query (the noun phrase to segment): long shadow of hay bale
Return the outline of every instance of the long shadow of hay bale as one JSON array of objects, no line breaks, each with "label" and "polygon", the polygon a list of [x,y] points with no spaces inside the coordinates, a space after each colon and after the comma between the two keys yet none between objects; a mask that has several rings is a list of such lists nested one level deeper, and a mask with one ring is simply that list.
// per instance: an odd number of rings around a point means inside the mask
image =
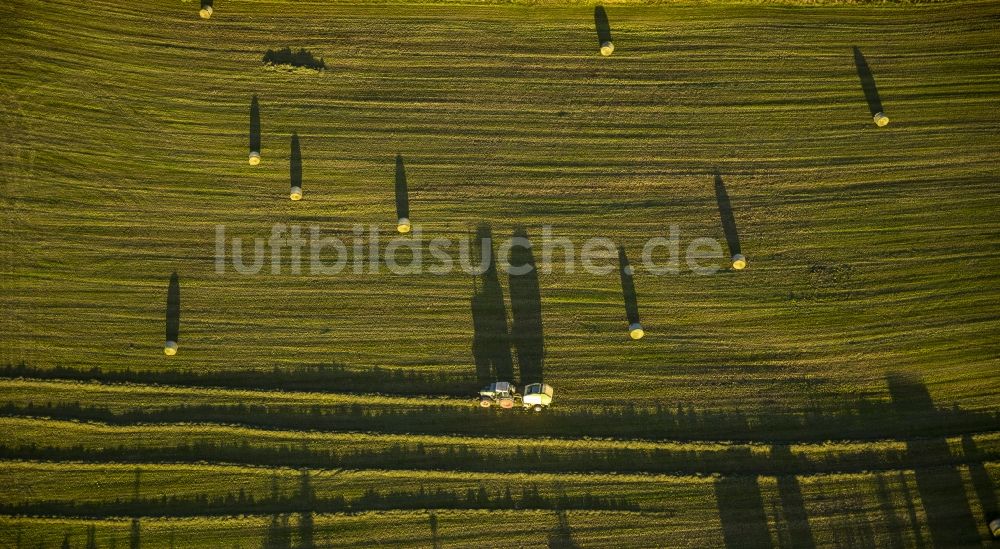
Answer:
[{"label": "long shadow of hay bale", "polygon": [[293,132],[291,139],[290,170],[290,195],[293,200],[298,200],[302,194],[302,160],[299,136],[298,137],[297,132]]},{"label": "long shadow of hay bale", "polygon": [[[854,61],[864,94],[870,110],[870,114],[878,125],[885,125],[879,122],[879,116],[884,114],[883,106],[880,97],[873,75],[865,57],[857,46],[853,46]],[[889,121],[886,117],[885,122]]]},{"label": "long shadow of hay bale", "polygon": [[176,351],[179,335],[180,311],[180,297],[179,278],[176,272],[171,275],[168,289],[166,311],[166,326],[165,335],[166,347],[168,354],[173,354],[170,350]]},{"label": "long shadow of hay bale", "polygon": [[214,12],[214,0],[201,0],[201,7],[199,12],[200,16],[204,19],[209,19]]},{"label": "long shadow of hay bale", "polygon": [[739,235],[732,208],[732,204],[724,183],[720,172],[716,169],[715,178],[715,191],[721,222],[728,248],[729,248],[733,268],[738,269],[743,269],[746,265],[746,261],[742,253]]},{"label": "long shadow of hay bale", "polygon": [[543,382],[544,343],[541,308],[540,290],[536,265],[526,230],[518,227],[513,234],[515,244],[509,256],[509,286],[512,318],[511,337],[516,353],[520,376],[520,384]]},{"label": "long shadow of hay bale", "polygon": [[634,339],[638,339],[642,337],[644,333],[640,323],[636,292],[633,279],[633,270],[628,260],[624,247],[619,246],[618,251],[619,270],[624,302],[627,320],[629,324],[629,335]]},{"label": "long shadow of hay bale", "polygon": [[250,109],[249,148],[250,164],[255,165],[260,162],[261,146],[261,136],[260,113],[258,98],[256,94],[252,97]]},{"label": "long shadow of hay bale", "polygon": [[613,50],[613,44],[610,25],[606,11],[603,6],[595,6],[594,13],[595,27],[597,34],[599,47],[603,55],[610,55]]},{"label": "long shadow of hay bale", "polygon": [[395,175],[395,200],[398,224],[397,228],[399,232],[404,233],[410,231],[408,189],[404,162],[401,154],[397,154],[396,158]]}]

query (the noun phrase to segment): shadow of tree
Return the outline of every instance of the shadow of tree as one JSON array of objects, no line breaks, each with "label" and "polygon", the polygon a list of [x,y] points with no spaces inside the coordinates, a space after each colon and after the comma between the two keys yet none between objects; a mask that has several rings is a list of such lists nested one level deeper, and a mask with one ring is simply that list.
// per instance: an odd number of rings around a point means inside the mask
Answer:
[{"label": "shadow of tree", "polygon": [[[968,503],[961,475],[954,466],[919,466],[914,468],[918,492],[927,518],[927,522],[935,547],[945,547],[977,544],[981,541],[977,526]],[[926,417],[935,415],[937,411],[926,387],[917,376],[901,373],[891,373],[886,376],[894,410],[901,423],[919,424]],[[908,453],[912,458],[931,459],[945,459],[952,455],[947,441],[944,437],[934,438],[909,438],[906,444]]]},{"label": "shadow of tree", "polygon": [[302,48],[297,51],[293,51],[289,46],[282,49],[276,50],[268,49],[263,56],[263,62],[265,65],[299,67],[313,69],[319,71],[326,69],[325,62],[322,58],[317,59],[312,53]]},{"label": "shadow of tree", "polygon": [[130,549],[140,549],[141,545],[141,527],[139,518],[132,518],[131,523],[129,541],[129,545]]},{"label": "shadow of tree", "polygon": [[513,233],[513,245],[509,258],[509,286],[512,318],[511,337],[516,353],[519,369],[521,384],[543,382],[544,342],[540,290],[537,270],[530,241],[526,229],[518,228]]},{"label": "shadow of tree", "polygon": [[266,530],[263,545],[263,549],[291,549],[292,545],[291,527],[290,527],[287,514],[276,513],[271,516],[271,520]]},{"label": "shadow of tree", "polygon": [[[967,465],[975,492],[985,514],[996,508],[996,496],[984,463],[1000,459],[1000,448],[979,448],[970,434],[962,437],[962,452],[952,452],[945,437],[965,430],[981,432],[996,429],[998,414],[935,407],[926,386],[915,376],[893,373],[886,376],[891,402],[855,402],[845,414],[811,415],[798,425],[796,439],[824,440],[832,435],[851,440],[854,433],[865,433],[868,440],[897,439],[905,442],[905,447],[814,454],[794,453],[786,443],[774,442],[769,456],[742,446],[711,450],[579,448],[570,453],[529,447],[505,453],[471,446],[428,448],[421,444],[399,444],[383,448],[334,449],[297,444],[256,444],[183,443],[168,448],[126,444],[95,447],[0,446],[0,459],[141,463],[149,461],[247,463],[257,465],[305,467],[447,469],[467,471],[693,473],[715,472],[723,475],[714,485],[726,547],[770,546],[772,538],[757,476],[776,476],[779,508],[775,513],[774,529],[779,546],[810,547],[814,545],[797,474],[833,473],[913,470],[919,501],[915,502],[901,473],[893,489],[885,484],[886,475],[875,474],[874,497],[886,531],[876,536],[868,514],[856,512],[867,505],[861,495],[847,494],[823,504],[833,506],[837,545],[870,546],[882,539],[891,547],[923,546],[919,508],[921,504],[934,546],[970,546],[982,543],[958,466]],[[595,509],[655,510],[620,499],[591,496],[540,495],[535,488],[522,491],[520,498],[501,491],[439,492],[371,491],[356,499],[316,498],[305,470],[295,496],[256,500],[241,493],[215,498],[143,498],[136,488],[131,499],[108,501],[37,501],[29,503],[0,503],[0,514],[107,516],[215,514],[254,512],[276,514],[277,533],[272,538],[284,540],[288,513],[299,513],[299,541],[312,539],[312,513],[400,508]],[[331,409],[321,413],[276,414],[265,407],[237,407],[223,415],[215,415],[221,407],[203,406],[117,411],[75,404],[4,406],[0,414],[23,413],[39,417],[144,423],[205,421],[231,424],[230,418],[256,418],[264,426],[283,426],[306,430],[331,426],[323,421],[343,421],[352,415],[363,423],[346,424],[350,430],[382,430],[384,426],[411,427],[418,417],[438,416],[424,411],[394,411],[385,416],[373,415],[364,409]],[[468,432],[502,435],[512,432],[544,434],[569,433],[602,436],[620,425],[663,421],[666,416],[695,433],[712,432],[723,437],[738,424],[727,424],[726,416],[681,413],[668,415],[578,413],[542,417],[542,427],[532,432],[528,422],[480,414],[471,406],[468,414],[455,414],[451,423],[431,426],[433,430],[465,425]],[[892,491],[905,501],[906,520],[897,515]],[[559,423],[584,426],[580,432],[554,429]],[[782,424],[771,419],[758,426],[765,431]],[[744,429],[758,422],[743,418]],[[913,532],[912,540],[902,537],[907,528]],[[132,539],[139,539],[137,521]],[[561,539],[556,528],[550,540]]]},{"label": "shadow of tree", "polygon": [[974,489],[978,498],[983,515],[982,520],[986,522],[998,517],[997,492],[993,482],[984,464],[989,458],[980,451],[971,436],[967,434],[962,437],[962,444],[963,452],[969,464],[969,471]]},{"label": "shadow of tree", "polygon": [[[320,497],[312,494],[306,507],[301,491],[285,495],[273,485],[270,495],[258,497],[243,490],[219,495],[162,496],[126,502],[108,499],[71,500],[67,499],[41,500],[18,503],[0,503],[0,509],[22,513],[94,518],[132,517],[131,547],[139,547],[139,517],[152,515],[170,517],[228,516],[240,514],[270,514],[272,519],[263,532],[263,547],[277,549],[316,547],[312,514],[374,511],[432,509],[542,510],[556,510],[561,514],[568,510],[640,511],[639,505],[624,497],[598,495],[588,492],[577,495],[543,493],[537,484],[521,485],[517,491],[510,484],[491,490],[482,485],[477,489],[420,488],[415,490],[369,487],[362,494],[348,498],[339,493]],[[309,517],[306,523],[299,521],[297,533],[289,518],[296,513]],[[571,532],[564,519],[557,527],[557,532],[565,536]],[[432,514],[432,533],[437,537],[437,516]],[[673,509],[665,509],[659,512],[673,514]]]},{"label": "shadow of tree", "polygon": [[429,525],[431,534],[432,548],[435,549],[440,549],[442,545],[439,537],[438,526],[438,519],[435,513],[431,512],[429,515]]},{"label": "shadow of tree", "polygon": [[908,486],[904,472],[897,473],[898,483],[905,502],[909,527],[914,534],[913,541],[913,547],[921,549],[925,546],[923,538],[920,531],[920,523],[917,511],[916,503]]},{"label": "shadow of tree", "polygon": [[[189,404],[151,408],[138,406],[112,410],[107,407],[68,402],[26,403],[8,402],[0,406],[0,414],[57,417],[119,423],[209,421],[253,426],[337,430],[368,430],[435,433],[444,430],[455,433],[494,435],[517,432],[525,436],[596,437],[776,443],[792,440],[799,442],[822,442],[826,440],[876,440],[951,436],[993,430],[1000,420],[1000,411],[968,411],[957,407],[935,408],[916,422],[894,412],[891,402],[861,399],[843,401],[837,408],[799,412],[772,410],[765,414],[747,414],[736,411],[712,410],[697,411],[683,404],[651,402],[646,406],[602,406],[572,410],[552,410],[543,416],[510,414],[500,417],[482,414],[476,407],[457,407],[452,404],[430,404],[404,408],[366,407],[355,404],[280,407],[245,404]],[[205,372],[175,371],[140,372],[27,367],[22,365],[0,368],[0,378],[146,383],[182,386],[204,386],[262,390],[309,390],[325,384],[347,386],[367,392],[407,395],[434,394],[414,391],[459,383],[456,396],[468,397],[478,383],[472,378],[425,377],[403,372],[376,370],[353,372],[334,367],[301,371],[278,368],[261,372]],[[978,455],[996,455],[992,448],[979,448]],[[930,463],[919,455],[908,459],[914,463]]]},{"label": "shadow of tree", "polygon": [[726,476],[715,481],[716,499],[722,525],[724,542],[727,548],[771,548],[772,544],[761,494],[756,476]]},{"label": "shadow of tree", "polygon": [[503,292],[498,276],[493,246],[492,231],[489,225],[481,224],[477,230],[475,244],[482,249],[479,257],[488,258],[484,272],[479,276],[474,278],[474,293],[471,303],[474,331],[472,349],[478,379],[481,385],[495,381],[513,381],[513,364]]},{"label": "shadow of tree", "polygon": [[[778,529],[779,539],[783,542],[778,545],[798,548],[809,549],[815,547],[799,482],[796,476],[792,475],[782,475],[777,477],[778,489],[783,522]],[[790,448],[787,444],[778,444],[771,447],[771,457],[776,460],[787,461],[794,459]]]},{"label": "shadow of tree", "polygon": [[573,538],[573,534],[564,510],[560,510],[556,512],[557,524],[549,534],[548,541],[548,549],[575,549],[579,547]]},{"label": "shadow of tree", "polygon": [[885,532],[888,537],[888,547],[891,549],[905,549],[906,543],[902,536],[905,526],[898,516],[895,509],[892,493],[883,475],[876,475],[876,496],[878,499],[879,508],[886,526]]},{"label": "shadow of tree", "polygon": [[133,499],[136,500],[140,499],[141,489],[141,468],[137,467],[134,472],[133,487]]},{"label": "shadow of tree", "polygon": [[[851,452],[772,454],[751,453],[749,445],[729,445],[715,449],[626,448],[597,446],[564,453],[538,446],[516,447],[487,453],[477,444],[460,444],[439,448],[428,448],[417,442],[340,451],[306,445],[239,440],[216,443],[204,442],[147,448],[131,443],[109,444],[105,447],[26,444],[11,446],[0,443],[0,457],[9,459],[79,461],[110,460],[131,463],[165,460],[188,463],[194,461],[224,462],[293,467],[401,468],[420,469],[447,467],[457,470],[472,471],[667,473],[698,473],[782,475],[952,467],[968,463],[970,458],[962,455],[914,456],[900,448],[859,449]],[[404,413],[380,412],[381,421],[367,422],[342,417],[344,411],[362,417],[365,410],[331,409],[322,414],[277,414],[266,411],[266,406],[245,406],[222,413],[212,413],[209,407],[187,407],[174,410],[136,410],[125,415],[72,403],[58,407],[35,405],[20,407],[21,417],[95,421],[107,420],[112,425],[209,422],[265,429],[295,430],[380,431],[388,433],[423,433],[454,429],[455,434],[503,437],[512,432],[558,437],[559,430],[530,428],[533,415],[518,421],[484,421],[497,416],[483,413],[470,406],[470,412],[440,423],[430,419],[437,410],[414,410]],[[1000,459],[1000,449],[984,451],[978,458],[985,461]],[[786,515],[794,519],[795,492],[785,492],[790,510]],[[422,429],[408,429],[422,418],[431,425]],[[15,409],[5,405],[0,412],[7,416]],[[577,416],[577,424],[587,425],[585,418]],[[610,436],[611,430],[601,430],[600,435]]]},{"label": "shadow of tree", "polygon": [[313,516],[313,510],[316,506],[316,495],[312,485],[310,473],[308,469],[302,469],[300,472],[300,484],[297,496],[299,508],[298,533],[298,549],[315,549],[316,547],[314,536],[315,532],[315,528]]},{"label": "shadow of tree", "polygon": [[877,547],[875,534],[870,519],[865,511],[865,501],[863,495],[857,492],[838,492],[835,498],[831,498],[827,511],[830,515],[828,520],[832,523],[832,547],[850,549],[862,547],[867,548]]},{"label": "shadow of tree", "polygon": [[351,368],[338,364],[294,368],[276,367],[269,370],[222,369],[209,371],[184,369],[156,370],[128,370],[104,369],[97,367],[84,370],[62,366],[38,368],[23,365],[0,367],[0,378],[29,377],[40,379],[84,380],[111,383],[134,383],[163,384],[190,387],[213,387],[237,389],[299,391],[342,393],[348,392],[371,393],[375,392],[396,395],[430,395],[467,397],[476,390],[477,380],[468,375],[445,372],[423,372],[377,367]]}]

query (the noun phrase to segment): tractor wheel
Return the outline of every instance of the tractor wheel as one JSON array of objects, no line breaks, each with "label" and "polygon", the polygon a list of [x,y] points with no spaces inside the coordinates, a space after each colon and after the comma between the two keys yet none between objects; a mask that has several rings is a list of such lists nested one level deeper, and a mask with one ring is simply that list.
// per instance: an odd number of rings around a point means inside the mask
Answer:
[{"label": "tractor wheel", "polygon": [[533,410],[536,412],[541,412],[543,409],[542,405],[538,404],[536,404],[533,406]]},{"label": "tractor wheel", "polygon": [[501,408],[508,409],[513,408],[514,404],[514,400],[510,398],[502,398],[499,402]]},{"label": "tractor wheel", "polygon": [[492,404],[492,400],[488,398],[481,398],[479,402],[480,407],[485,408],[489,408]]}]

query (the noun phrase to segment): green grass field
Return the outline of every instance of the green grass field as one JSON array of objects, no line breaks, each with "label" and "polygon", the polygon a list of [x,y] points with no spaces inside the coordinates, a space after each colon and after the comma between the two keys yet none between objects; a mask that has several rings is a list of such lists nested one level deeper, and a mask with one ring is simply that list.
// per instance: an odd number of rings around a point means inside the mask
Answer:
[{"label": "green grass field", "polygon": [[[608,2],[614,55],[600,56],[592,3],[359,3],[216,0],[211,19],[199,19],[197,1],[17,0],[0,5],[0,170],[3,186],[0,358],[0,547],[371,547],[987,547],[1000,479],[1000,225],[996,211],[1000,193],[1000,5],[990,2],[841,5]],[[346,239],[377,226],[384,246],[396,235],[396,155],[404,162],[411,219],[429,259],[433,237],[457,258],[458,241],[488,225],[497,244],[523,230],[539,262],[545,234],[581,245],[600,236],[622,246],[635,267],[634,284],[645,337],[631,342],[615,252],[598,254],[607,275],[556,267],[539,273],[537,296],[502,270],[494,282],[462,272],[394,274],[383,258],[360,254],[366,272],[291,272],[289,249],[254,275],[216,267],[217,226],[243,241],[249,262],[254,238],[268,239],[276,222]],[[644,244],[677,226],[681,251],[701,237],[727,244],[715,174],[725,185],[748,269],[729,270],[728,253],[701,262],[719,270],[656,275],[641,267]],[[540,414],[479,409],[475,401],[483,356],[501,350],[518,379],[541,377],[555,388],[554,406]],[[178,274],[181,299],[178,354],[162,353],[170,274]],[[324,59],[324,71],[265,67],[263,53],[288,46]],[[853,48],[864,54],[890,125],[876,128]],[[247,165],[250,104],[259,97],[263,162]],[[300,140],[303,201],[289,201],[293,134]],[[538,366],[517,344],[521,335],[542,338],[545,362]],[[531,307],[541,307],[540,328],[520,323]]]}]

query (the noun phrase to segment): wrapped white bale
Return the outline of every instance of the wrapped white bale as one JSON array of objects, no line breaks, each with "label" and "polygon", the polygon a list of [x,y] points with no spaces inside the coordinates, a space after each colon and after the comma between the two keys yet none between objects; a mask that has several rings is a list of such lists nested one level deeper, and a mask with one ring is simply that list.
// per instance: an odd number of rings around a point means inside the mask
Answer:
[{"label": "wrapped white bale", "polygon": [[297,186],[292,186],[290,192],[290,199],[294,201],[298,201],[302,199],[302,189]]},{"label": "wrapped white bale", "polygon": [[202,19],[209,19],[213,13],[213,9],[211,5],[204,4],[201,8],[199,13]]},{"label": "wrapped white bale", "polygon": [[995,518],[989,522],[989,527],[990,531],[994,538],[1000,538],[1000,518]]},{"label": "wrapped white bale", "polygon": [[408,218],[403,217],[398,219],[397,229],[399,233],[406,233],[410,232],[411,228],[411,224]]},{"label": "wrapped white bale", "polygon": [[747,267],[747,261],[744,255],[740,254],[735,254],[732,258],[732,268],[736,270],[741,270]]},{"label": "wrapped white bale", "polygon": [[882,127],[886,126],[889,122],[889,118],[882,112],[878,112],[872,117],[875,123],[878,127]]},{"label": "wrapped white bale", "polygon": [[613,53],[614,49],[614,44],[610,41],[601,42],[600,51],[603,56],[609,56]]},{"label": "wrapped white bale", "polygon": [[254,166],[259,165],[261,161],[261,156],[259,152],[254,151],[249,154],[249,165]]},{"label": "wrapped white bale", "polygon": [[629,325],[629,334],[632,340],[636,340],[641,339],[644,335],[644,331],[640,323],[636,322]]},{"label": "wrapped white bale", "polygon": [[168,356],[172,356],[176,354],[178,349],[178,344],[174,341],[166,341],[164,348],[164,354]]}]

